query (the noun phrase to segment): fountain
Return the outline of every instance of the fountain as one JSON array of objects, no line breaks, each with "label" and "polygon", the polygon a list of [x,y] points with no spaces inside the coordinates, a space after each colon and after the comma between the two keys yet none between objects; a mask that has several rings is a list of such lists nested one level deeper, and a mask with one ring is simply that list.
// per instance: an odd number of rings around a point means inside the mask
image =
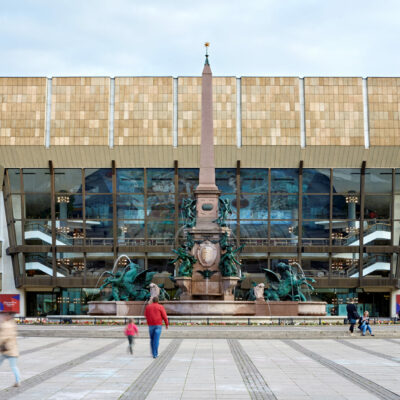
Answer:
[{"label": "fountain", "polygon": [[[177,256],[171,261],[175,266],[176,276],[171,277],[179,289],[179,300],[162,302],[168,314],[173,315],[253,315],[266,316],[271,315],[288,316],[299,315],[299,305],[304,299],[299,288],[301,284],[308,284],[309,279],[304,276],[299,277],[285,267],[281,278],[271,271],[265,270],[271,283],[268,289],[258,285],[254,289],[255,299],[239,301],[234,299],[234,290],[241,278],[240,262],[237,258],[243,246],[235,248],[226,220],[232,212],[229,201],[220,197],[220,192],[215,179],[212,92],[212,75],[207,52],[202,77],[202,113],[199,184],[195,190],[195,199],[184,199],[182,208],[185,220],[184,232],[185,240],[181,246],[172,250]],[[143,309],[145,302],[151,296],[132,302],[131,289],[123,285],[122,293],[126,292],[130,295],[125,298],[115,295],[120,289],[121,282],[137,286],[136,280],[124,280],[125,272],[119,273],[114,271],[118,258],[109,279],[104,282],[113,285],[115,315],[142,315],[134,313]],[[101,313],[104,302],[90,302],[89,314]],[[310,311],[309,315],[325,315],[325,303],[320,303]],[[290,298],[282,298],[278,295],[283,289],[292,294]],[[148,280],[141,280],[141,293],[147,290]],[[273,293],[273,283],[279,288]],[[307,308],[303,308],[303,312],[307,314]],[[143,270],[142,275],[147,273]]]}]

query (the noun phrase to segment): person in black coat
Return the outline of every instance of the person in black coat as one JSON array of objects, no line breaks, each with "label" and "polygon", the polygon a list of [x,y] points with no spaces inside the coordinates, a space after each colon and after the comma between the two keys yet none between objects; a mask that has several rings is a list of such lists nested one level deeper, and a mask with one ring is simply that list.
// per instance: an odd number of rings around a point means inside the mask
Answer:
[{"label": "person in black coat", "polygon": [[353,335],[354,329],[354,327],[359,317],[356,306],[355,306],[353,298],[347,305],[346,307],[347,313],[347,317],[350,324],[350,326],[349,331],[351,335]]}]

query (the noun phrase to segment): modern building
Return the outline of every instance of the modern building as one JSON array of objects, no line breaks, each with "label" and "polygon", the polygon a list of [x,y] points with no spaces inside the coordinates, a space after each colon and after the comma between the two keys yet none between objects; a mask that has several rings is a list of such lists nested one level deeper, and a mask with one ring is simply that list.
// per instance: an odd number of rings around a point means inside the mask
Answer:
[{"label": "modern building", "polygon": [[[178,244],[182,227],[181,203],[184,198],[192,195],[198,179],[201,120],[201,77],[98,77],[12,78],[2,77],[0,81],[0,173],[3,182],[0,203],[0,229],[2,293],[21,294],[21,315],[84,313],[103,272],[111,269],[118,255],[126,254],[145,268],[157,269],[160,282],[173,271],[171,249]],[[360,310],[367,309],[375,316],[395,316],[399,291],[400,177],[400,78],[314,77],[213,77],[214,132],[217,185],[233,207],[230,223],[237,244],[246,244],[241,257],[248,284],[263,279],[263,268],[273,268],[281,260],[295,265],[300,264],[305,273],[316,280],[314,297],[327,301],[329,314],[344,314],[346,299],[357,298]]]}]

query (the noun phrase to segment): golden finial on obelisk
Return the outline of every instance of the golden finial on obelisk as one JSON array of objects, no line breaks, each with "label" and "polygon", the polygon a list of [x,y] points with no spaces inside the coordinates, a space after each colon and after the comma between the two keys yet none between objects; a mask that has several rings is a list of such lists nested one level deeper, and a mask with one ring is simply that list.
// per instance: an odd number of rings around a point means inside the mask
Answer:
[{"label": "golden finial on obelisk", "polygon": [[207,65],[209,65],[208,56],[208,49],[210,45],[210,43],[209,42],[205,42],[204,47],[205,45],[206,51],[206,56],[205,54],[206,58],[205,63]]}]

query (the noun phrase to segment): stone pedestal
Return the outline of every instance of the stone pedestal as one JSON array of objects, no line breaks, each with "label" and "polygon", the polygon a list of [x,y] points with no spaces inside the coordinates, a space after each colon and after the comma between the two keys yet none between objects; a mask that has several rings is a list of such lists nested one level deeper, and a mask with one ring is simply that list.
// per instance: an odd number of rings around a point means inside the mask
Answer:
[{"label": "stone pedestal", "polygon": [[233,289],[237,284],[240,278],[238,277],[222,277],[221,282],[222,288],[223,300],[228,301],[233,301],[234,299]]},{"label": "stone pedestal", "polygon": [[181,290],[180,299],[181,300],[191,300],[192,298],[192,278],[190,277],[176,277],[176,283],[180,290]]}]

